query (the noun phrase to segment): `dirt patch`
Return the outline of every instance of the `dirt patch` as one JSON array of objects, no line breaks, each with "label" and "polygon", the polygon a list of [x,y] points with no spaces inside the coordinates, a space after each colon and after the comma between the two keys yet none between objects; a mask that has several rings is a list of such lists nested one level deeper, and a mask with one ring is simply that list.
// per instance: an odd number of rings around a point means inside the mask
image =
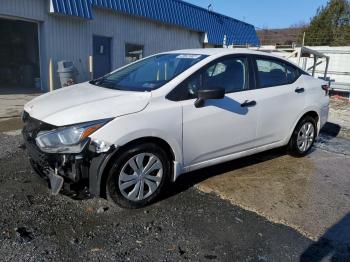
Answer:
[{"label": "dirt patch", "polygon": [[17,118],[12,118],[0,120],[0,132],[5,132],[22,129],[23,125],[23,124],[20,118],[19,117]]}]

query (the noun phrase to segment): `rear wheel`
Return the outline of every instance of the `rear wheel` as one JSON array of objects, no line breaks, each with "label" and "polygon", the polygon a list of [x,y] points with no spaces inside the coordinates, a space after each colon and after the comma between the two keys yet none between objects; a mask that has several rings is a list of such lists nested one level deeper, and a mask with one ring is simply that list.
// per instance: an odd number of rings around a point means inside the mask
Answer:
[{"label": "rear wheel", "polygon": [[306,116],[299,122],[294,131],[292,135],[291,139],[289,143],[289,152],[293,155],[299,157],[305,156],[309,151],[314,143],[317,133],[317,127],[316,120],[310,116]]},{"label": "rear wheel", "polygon": [[156,200],[163,191],[170,177],[170,162],[164,150],[158,146],[150,143],[134,146],[124,151],[118,158],[110,170],[107,182],[107,193],[109,198],[122,207],[131,208],[139,208],[150,204]]}]

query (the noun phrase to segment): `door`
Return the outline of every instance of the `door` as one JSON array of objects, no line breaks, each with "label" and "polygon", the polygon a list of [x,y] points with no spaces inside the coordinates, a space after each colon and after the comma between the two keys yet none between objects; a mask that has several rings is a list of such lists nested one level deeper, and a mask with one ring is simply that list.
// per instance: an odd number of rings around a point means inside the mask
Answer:
[{"label": "door", "polygon": [[[38,92],[33,88],[41,89],[40,78],[40,67],[39,44],[39,35],[38,24],[34,22],[23,21],[10,19],[4,19],[0,18],[0,93],[11,93],[24,92],[28,93],[33,92]],[[28,90],[23,90],[24,88]]]},{"label": "door", "polygon": [[257,96],[256,101],[259,109],[258,114],[257,146],[263,146],[282,141],[290,136],[294,125],[300,113],[305,108],[304,82],[300,77],[301,73],[299,69],[281,60],[267,57],[257,57],[255,60],[256,75],[258,86],[256,93]]},{"label": "door", "polygon": [[93,76],[95,79],[103,76],[111,72],[111,38],[100,36],[93,36]]},{"label": "door", "polygon": [[[184,163],[185,167],[191,166],[197,164],[210,160],[253,148],[255,144],[257,121],[257,112],[254,106],[254,90],[250,90],[249,73],[249,60],[245,57],[230,57],[220,58],[193,75],[183,83],[180,87],[184,92],[183,96],[186,100],[182,101],[183,111],[183,147]],[[196,108],[194,105],[196,94],[199,89],[212,89],[217,87],[224,88],[226,93],[225,98],[218,100],[207,100],[202,108]]]}]

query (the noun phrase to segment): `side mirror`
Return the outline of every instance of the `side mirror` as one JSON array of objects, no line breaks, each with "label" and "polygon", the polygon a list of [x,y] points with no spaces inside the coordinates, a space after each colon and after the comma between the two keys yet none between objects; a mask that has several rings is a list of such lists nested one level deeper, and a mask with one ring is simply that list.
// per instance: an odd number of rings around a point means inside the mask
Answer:
[{"label": "side mirror", "polygon": [[225,95],[225,89],[221,88],[212,88],[214,89],[210,89],[198,90],[197,97],[198,97],[196,101],[195,102],[195,107],[198,108],[203,107],[204,105],[205,100],[212,99],[223,99]]}]

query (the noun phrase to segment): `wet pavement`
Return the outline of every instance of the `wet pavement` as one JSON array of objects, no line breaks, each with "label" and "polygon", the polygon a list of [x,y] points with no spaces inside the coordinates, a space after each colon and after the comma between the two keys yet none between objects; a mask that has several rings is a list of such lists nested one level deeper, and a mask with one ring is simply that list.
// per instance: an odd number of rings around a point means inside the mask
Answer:
[{"label": "wet pavement", "polygon": [[285,154],[282,150],[276,150],[252,157],[232,162],[219,167],[213,167],[205,170],[205,175],[219,173],[198,184],[198,189],[204,192],[213,192],[222,198],[230,200],[232,203],[245,209],[253,211],[267,218],[271,221],[284,224],[293,227],[303,234],[313,239],[320,237],[330,228],[350,212],[350,141],[346,141],[349,155],[345,155],[326,151],[327,145],[322,145],[323,150],[317,149],[318,145],[307,158],[294,158]]},{"label": "wet pavement", "polygon": [[12,88],[0,87],[0,120],[6,118],[18,117],[23,109],[24,104],[41,94],[39,90],[27,88]]}]

